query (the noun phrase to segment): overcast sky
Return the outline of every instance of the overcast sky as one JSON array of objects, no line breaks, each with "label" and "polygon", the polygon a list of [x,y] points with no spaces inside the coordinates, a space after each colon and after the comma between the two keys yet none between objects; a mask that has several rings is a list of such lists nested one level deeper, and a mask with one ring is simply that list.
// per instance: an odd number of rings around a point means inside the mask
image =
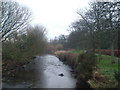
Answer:
[{"label": "overcast sky", "polygon": [[67,30],[70,24],[78,18],[78,14],[77,16],[76,11],[80,9],[84,9],[88,7],[88,3],[92,0],[16,0],[18,1],[24,5],[27,5],[31,10],[33,15],[32,17],[33,19],[32,24],[41,24],[46,27],[47,31],[47,37],[50,38],[54,38],[55,36],[59,36],[61,34],[65,34],[66,36],[69,32]]}]

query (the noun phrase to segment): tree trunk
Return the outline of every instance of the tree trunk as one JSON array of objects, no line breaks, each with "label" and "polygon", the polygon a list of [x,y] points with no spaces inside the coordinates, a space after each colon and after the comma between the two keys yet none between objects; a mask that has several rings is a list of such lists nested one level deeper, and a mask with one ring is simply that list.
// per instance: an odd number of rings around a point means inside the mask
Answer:
[{"label": "tree trunk", "polygon": [[114,64],[115,63],[114,56],[114,50],[113,52],[114,48],[114,42],[112,42],[111,51],[112,49],[111,54],[112,57],[111,58],[111,63]]}]

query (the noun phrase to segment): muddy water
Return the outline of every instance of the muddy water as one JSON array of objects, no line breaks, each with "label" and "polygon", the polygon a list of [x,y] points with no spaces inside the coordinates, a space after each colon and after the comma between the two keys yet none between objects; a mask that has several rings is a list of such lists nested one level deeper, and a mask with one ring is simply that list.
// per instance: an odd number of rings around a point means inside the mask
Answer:
[{"label": "muddy water", "polygon": [[64,64],[56,57],[52,55],[46,55],[42,56],[37,56],[37,58],[27,65],[24,65],[21,70],[19,70],[16,74],[11,77],[6,77],[3,81],[3,85],[2,83],[3,88],[75,88],[76,84],[76,79],[72,76],[74,75],[70,72],[71,70],[72,69],[68,66]]}]

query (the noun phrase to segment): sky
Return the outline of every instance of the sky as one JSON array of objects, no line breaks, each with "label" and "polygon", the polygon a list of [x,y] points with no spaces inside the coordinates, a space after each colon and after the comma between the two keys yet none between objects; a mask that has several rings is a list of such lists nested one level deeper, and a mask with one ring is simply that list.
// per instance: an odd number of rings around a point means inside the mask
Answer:
[{"label": "sky", "polygon": [[39,24],[43,26],[47,29],[47,38],[52,39],[56,36],[58,36],[62,34],[67,35],[69,34],[69,31],[67,30],[72,22],[74,22],[78,17],[78,16],[76,12],[81,9],[86,9],[88,7],[88,3],[93,0],[15,0],[17,1],[21,4],[26,6],[29,7],[32,13],[32,20],[31,24],[34,25],[39,25]]}]

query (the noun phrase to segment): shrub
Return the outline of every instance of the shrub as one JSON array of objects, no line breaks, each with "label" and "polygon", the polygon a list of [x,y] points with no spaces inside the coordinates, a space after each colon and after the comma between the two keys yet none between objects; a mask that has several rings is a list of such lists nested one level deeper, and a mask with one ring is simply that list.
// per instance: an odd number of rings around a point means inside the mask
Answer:
[{"label": "shrub", "polygon": [[30,28],[28,29],[26,34],[20,34],[16,32],[17,33],[12,34],[8,41],[3,42],[3,55],[2,53],[3,57],[3,62],[6,61],[10,61],[8,60],[19,62],[25,62],[31,58],[37,55],[39,55],[43,53],[45,49],[46,44],[45,31],[43,30],[46,30],[42,27],[33,27],[35,28]]},{"label": "shrub", "polygon": [[96,67],[96,64],[97,62],[95,54],[92,52],[88,52],[83,54],[82,54],[78,56],[78,63],[76,71],[78,74],[78,79],[84,79],[86,81],[92,78],[93,74],[94,67]]}]

